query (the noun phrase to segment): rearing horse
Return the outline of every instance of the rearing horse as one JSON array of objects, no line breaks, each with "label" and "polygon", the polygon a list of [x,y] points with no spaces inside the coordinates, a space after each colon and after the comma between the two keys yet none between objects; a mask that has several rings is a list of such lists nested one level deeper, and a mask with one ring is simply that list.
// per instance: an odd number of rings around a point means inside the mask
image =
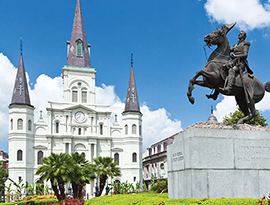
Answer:
[{"label": "rearing horse", "polygon": [[[214,94],[206,96],[215,100],[216,100],[219,93],[226,95],[223,91],[218,89],[224,86],[226,78],[228,75],[228,70],[224,69],[226,64],[230,61],[230,46],[226,34],[233,28],[236,23],[233,24],[224,24],[221,29],[217,29],[210,34],[205,36],[204,39],[208,46],[217,45],[217,47],[211,54],[203,70],[197,71],[195,75],[189,82],[188,90],[187,95],[189,100],[193,105],[195,100],[192,96],[192,92],[195,84],[215,90]],[[247,74],[243,74],[242,77],[238,73],[236,76],[235,83],[232,89],[231,95],[235,96],[236,101],[239,106],[245,117],[239,120],[236,124],[242,124],[250,120],[257,115],[255,107],[255,103],[259,102],[264,96],[265,91],[270,92],[270,82],[266,82],[264,86],[256,77],[251,78]],[[196,79],[200,76],[202,76],[202,79]]]}]

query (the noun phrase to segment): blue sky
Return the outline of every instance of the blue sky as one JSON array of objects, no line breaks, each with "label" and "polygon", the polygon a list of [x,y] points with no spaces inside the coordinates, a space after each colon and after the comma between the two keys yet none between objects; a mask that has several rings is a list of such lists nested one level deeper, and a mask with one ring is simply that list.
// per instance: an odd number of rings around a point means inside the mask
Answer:
[{"label": "blue sky", "polygon": [[[146,131],[144,135],[146,146],[170,135],[195,123],[206,121],[210,114],[210,108],[212,104],[219,120],[227,113],[235,109],[234,100],[220,95],[217,101],[209,100],[204,96],[212,90],[196,86],[193,95],[196,101],[195,105],[191,105],[186,96],[188,82],[198,69],[202,69],[207,61],[203,49],[204,43],[203,38],[225,22],[227,23],[238,22],[237,26],[229,32],[228,36],[231,46],[237,42],[237,37],[241,28],[247,31],[247,39],[251,44],[248,61],[256,76],[264,83],[270,80],[270,14],[268,1],[246,0],[231,0],[225,1],[207,0],[138,0],[134,1],[120,0],[81,0],[82,9],[87,38],[87,42],[91,45],[91,65],[97,70],[96,85],[102,90],[109,90],[114,93],[112,102],[123,103],[125,100],[130,70],[130,52],[134,53],[134,69],[140,103],[148,111],[148,115],[156,116],[157,112],[162,111],[168,123],[167,129],[161,130],[156,138]],[[25,67],[29,77],[30,86],[33,91],[31,97],[36,102],[45,96],[37,95],[37,79],[45,74],[49,80],[57,79],[59,84],[62,68],[66,63],[66,41],[70,40],[75,8],[77,0],[50,0],[44,1],[28,0],[22,1],[16,0],[0,1],[0,52],[17,68],[19,60],[20,38],[23,37],[23,52]],[[7,127],[8,111],[7,107],[11,98],[11,92],[15,77],[15,72],[11,71],[9,75],[5,74],[5,80],[0,84],[1,97],[0,102],[1,125],[4,129],[0,133],[0,148],[8,152]],[[266,99],[259,107],[265,117],[270,119],[270,98],[268,93]],[[44,80],[39,92],[50,90],[48,81]],[[2,59],[2,73],[6,73],[5,66]],[[205,54],[210,56],[211,50],[207,49]],[[149,116],[147,125],[151,124]],[[39,109],[39,105],[33,105]]]}]

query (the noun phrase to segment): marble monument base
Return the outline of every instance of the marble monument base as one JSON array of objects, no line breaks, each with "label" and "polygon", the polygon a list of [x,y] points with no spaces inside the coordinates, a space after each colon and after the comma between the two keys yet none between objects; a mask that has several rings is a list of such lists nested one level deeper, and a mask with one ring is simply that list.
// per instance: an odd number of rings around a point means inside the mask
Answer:
[{"label": "marble monument base", "polygon": [[174,139],[174,143],[168,146],[167,151],[168,173],[168,186],[169,198],[218,198],[222,197],[233,198],[247,197],[252,198],[260,198],[270,193],[270,128],[258,126],[244,125],[226,125],[219,123],[198,123],[189,127],[185,130],[179,133]]}]

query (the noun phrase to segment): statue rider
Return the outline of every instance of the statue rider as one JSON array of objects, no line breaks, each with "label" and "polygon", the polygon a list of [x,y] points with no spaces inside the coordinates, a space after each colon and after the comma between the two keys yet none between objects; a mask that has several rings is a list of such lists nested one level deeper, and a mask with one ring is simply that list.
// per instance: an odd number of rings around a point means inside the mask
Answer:
[{"label": "statue rider", "polygon": [[223,88],[218,88],[221,90],[226,94],[231,94],[232,88],[235,82],[236,74],[236,73],[240,72],[243,73],[246,67],[246,71],[250,77],[253,77],[253,72],[250,68],[247,60],[250,43],[246,41],[244,41],[246,38],[246,32],[245,32],[241,30],[238,36],[239,42],[230,48],[230,52],[234,52],[231,55],[232,61],[229,61],[229,63],[226,63],[225,66],[228,70],[228,76],[226,80],[227,82],[227,86]]}]

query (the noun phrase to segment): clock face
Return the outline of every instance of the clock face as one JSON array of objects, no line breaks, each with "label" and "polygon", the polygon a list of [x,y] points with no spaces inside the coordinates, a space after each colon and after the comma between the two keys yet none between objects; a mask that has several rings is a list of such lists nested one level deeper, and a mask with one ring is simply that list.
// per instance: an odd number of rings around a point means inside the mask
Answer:
[{"label": "clock face", "polygon": [[79,111],[75,113],[75,120],[79,122],[80,122],[84,121],[85,117],[85,114],[83,112]]}]

